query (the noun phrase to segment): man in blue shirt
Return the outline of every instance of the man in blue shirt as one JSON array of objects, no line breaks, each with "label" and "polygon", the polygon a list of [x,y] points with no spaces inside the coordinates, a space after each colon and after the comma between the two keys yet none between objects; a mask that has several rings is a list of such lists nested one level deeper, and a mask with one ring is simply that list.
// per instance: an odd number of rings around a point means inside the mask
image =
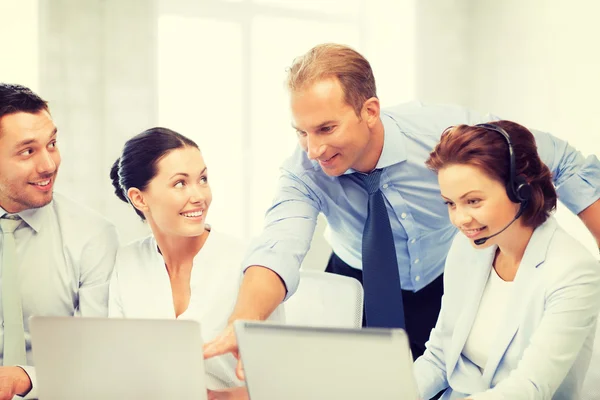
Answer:
[{"label": "man in blue shirt", "polygon": [[[357,177],[381,169],[377,191],[382,194],[389,219],[395,250],[396,276],[388,279],[399,280],[398,291],[402,293],[403,313],[401,319],[409,335],[414,357],[420,355],[438,316],[442,291],[442,277],[446,255],[456,231],[449,221],[447,209],[441,197],[436,175],[423,164],[445,129],[451,125],[483,123],[495,118],[454,106],[433,106],[415,102],[381,111],[370,64],[360,54],[345,46],[324,43],[294,61],[288,76],[293,122],[300,145],[291,157],[283,164],[276,197],[266,214],[265,229],[252,245],[244,262],[246,270],[237,305],[230,319],[264,319],[281,301],[294,294],[299,280],[298,269],[309,247],[319,213],[324,213],[328,223],[327,237],[334,250],[326,270],[362,279],[364,239],[371,193]],[[600,243],[600,163],[594,155],[586,158],[566,143],[546,133],[534,131],[541,158],[551,170],[562,202],[582,219]],[[220,338],[205,347],[206,357],[236,349],[231,325]],[[369,318],[368,304],[372,295],[366,292],[367,326]]]}]

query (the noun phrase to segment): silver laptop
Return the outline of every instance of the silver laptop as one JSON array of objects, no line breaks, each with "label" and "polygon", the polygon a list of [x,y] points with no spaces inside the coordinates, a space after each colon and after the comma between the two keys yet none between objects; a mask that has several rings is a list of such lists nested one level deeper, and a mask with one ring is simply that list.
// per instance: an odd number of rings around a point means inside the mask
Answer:
[{"label": "silver laptop", "polygon": [[207,400],[204,371],[203,348],[199,323],[193,321],[54,317],[32,317],[30,322],[33,356],[38,384],[39,398],[45,400],[85,400],[180,399],[186,398]]},{"label": "silver laptop", "polygon": [[415,400],[419,398],[412,370],[413,362],[407,337],[404,330],[318,328],[289,326],[257,322],[239,321],[234,324],[251,400],[278,400],[385,399]]}]

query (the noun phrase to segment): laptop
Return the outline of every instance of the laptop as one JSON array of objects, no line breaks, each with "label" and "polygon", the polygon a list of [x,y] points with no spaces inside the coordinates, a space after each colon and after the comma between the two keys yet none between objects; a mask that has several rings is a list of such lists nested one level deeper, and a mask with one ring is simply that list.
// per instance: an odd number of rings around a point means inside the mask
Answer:
[{"label": "laptop", "polygon": [[353,329],[288,326],[261,322],[237,321],[234,325],[250,398],[254,400],[279,400],[384,399],[417,400],[419,396],[412,370],[413,361],[406,333],[402,330],[378,329]]},{"label": "laptop", "polygon": [[32,349],[40,400],[85,400],[180,399],[185,398],[207,400],[205,373],[200,325],[196,321],[55,317],[32,317],[30,321],[32,340]]}]

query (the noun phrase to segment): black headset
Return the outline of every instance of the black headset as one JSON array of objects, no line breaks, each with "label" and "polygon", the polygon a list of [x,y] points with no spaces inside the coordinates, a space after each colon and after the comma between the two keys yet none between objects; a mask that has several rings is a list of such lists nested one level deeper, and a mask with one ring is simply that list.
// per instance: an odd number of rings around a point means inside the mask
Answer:
[{"label": "black headset", "polygon": [[532,193],[532,188],[522,175],[516,176],[516,165],[514,152],[510,137],[506,131],[500,127],[489,123],[484,123],[475,125],[477,127],[481,127],[501,134],[505,139],[508,145],[510,169],[508,180],[506,184],[506,191],[510,200],[515,203],[520,203],[524,205],[531,199]]}]

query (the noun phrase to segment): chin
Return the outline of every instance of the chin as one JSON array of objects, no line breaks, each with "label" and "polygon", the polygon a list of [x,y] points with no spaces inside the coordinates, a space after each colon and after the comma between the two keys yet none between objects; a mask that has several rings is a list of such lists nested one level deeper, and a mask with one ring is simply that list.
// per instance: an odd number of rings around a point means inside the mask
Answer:
[{"label": "chin", "polygon": [[35,196],[38,198],[31,198],[26,200],[22,202],[27,208],[28,209],[35,209],[43,207],[47,205],[52,201],[53,197],[52,191],[51,193],[50,191],[47,195],[41,196]]},{"label": "chin", "polygon": [[324,173],[329,176],[332,177],[338,177],[344,174],[350,167],[343,167],[325,168],[321,167]]},{"label": "chin", "polygon": [[188,227],[185,231],[187,232],[183,232],[183,236],[191,237],[195,237],[203,235],[205,233],[206,229],[204,228],[207,226],[203,223],[199,225],[192,227]]}]

